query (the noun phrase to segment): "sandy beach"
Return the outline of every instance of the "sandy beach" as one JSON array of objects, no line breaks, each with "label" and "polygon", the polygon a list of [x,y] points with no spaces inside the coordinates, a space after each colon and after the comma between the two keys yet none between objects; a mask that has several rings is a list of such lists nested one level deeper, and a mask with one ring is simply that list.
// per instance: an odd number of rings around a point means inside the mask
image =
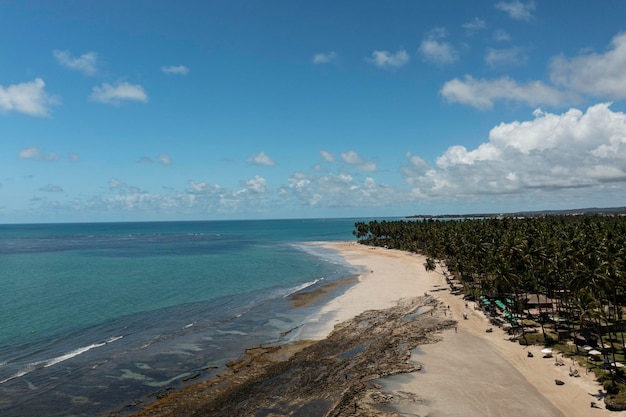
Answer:
[{"label": "sandy beach", "polygon": [[[604,403],[597,397],[601,386],[583,369],[579,368],[580,378],[569,377],[569,367],[574,365],[568,360],[565,366],[555,366],[555,359],[542,358],[541,346],[525,347],[510,341],[502,330],[496,328],[490,333],[485,332],[490,326],[485,316],[470,303],[466,309],[464,299],[451,293],[440,270],[436,272],[426,272],[423,266],[425,258],[419,255],[381,248],[374,248],[351,243],[324,243],[324,246],[335,249],[351,264],[365,267],[370,273],[362,275],[358,284],[326,306],[320,316],[313,319],[311,325],[318,334],[303,333],[303,337],[324,338],[335,324],[351,317],[366,309],[388,308],[401,298],[418,296],[427,293],[436,297],[449,307],[448,314],[458,321],[457,331],[448,330],[443,333],[443,340],[420,348],[421,353],[412,358],[423,365],[423,371],[390,378],[386,387],[400,393],[414,393],[424,400],[418,404],[403,402],[399,393],[397,407],[402,415],[458,416],[605,416],[621,414],[604,409]],[[565,385],[555,385],[555,378],[564,381]],[[534,353],[534,357],[527,357],[528,350]],[[600,408],[590,407],[593,400]],[[468,320],[463,320],[463,313],[468,313]]]},{"label": "sandy beach", "polygon": [[[485,332],[491,327],[482,312],[450,291],[441,272],[425,272],[423,256],[399,251],[364,246],[351,242],[316,243],[336,251],[349,263],[362,269],[357,283],[329,302],[300,328],[295,340],[292,344],[248,349],[247,355],[229,365],[228,371],[213,380],[191,385],[180,392],[168,394],[155,403],[143,408],[136,416],[200,415],[205,416],[259,415],[268,416],[377,416],[486,417],[509,416],[560,417],[617,415],[605,408],[599,394],[601,386],[580,367],[578,379],[569,376],[571,361],[566,360],[565,366],[555,366],[555,358],[544,358],[540,352],[542,346],[525,347],[508,340],[507,334],[498,328]],[[554,384],[556,379],[564,381],[563,385]]]}]

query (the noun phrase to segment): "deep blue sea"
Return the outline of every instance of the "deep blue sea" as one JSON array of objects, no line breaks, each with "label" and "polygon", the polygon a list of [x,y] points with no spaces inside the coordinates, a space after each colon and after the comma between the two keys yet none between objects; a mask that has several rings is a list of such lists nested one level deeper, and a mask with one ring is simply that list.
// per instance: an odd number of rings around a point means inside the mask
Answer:
[{"label": "deep blue sea", "polygon": [[331,281],[342,280],[346,289],[356,271],[333,252],[306,242],[352,240],[354,222],[368,219],[330,219],[326,220],[292,220],[6,225],[0,225],[0,416],[96,416],[135,410],[125,406],[141,400],[149,400],[160,393],[215,374],[227,361],[239,357],[248,347],[261,343],[282,342],[297,334],[297,329],[320,305],[294,308],[287,296],[298,291],[310,291]]}]

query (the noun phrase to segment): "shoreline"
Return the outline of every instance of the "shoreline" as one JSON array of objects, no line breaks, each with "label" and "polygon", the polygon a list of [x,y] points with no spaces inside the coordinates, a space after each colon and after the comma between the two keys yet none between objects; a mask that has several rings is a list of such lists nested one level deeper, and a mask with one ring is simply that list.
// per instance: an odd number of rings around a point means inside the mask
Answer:
[{"label": "shoreline", "polygon": [[[555,366],[555,359],[544,359],[540,352],[542,346],[523,346],[508,340],[508,335],[496,326],[490,334],[485,329],[492,327],[481,310],[474,309],[474,303],[470,302],[467,309],[461,296],[455,295],[450,292],[442,273],[425,271],[422,265],[425,261],[424,256],[381,248],[364,247],[330,243],[325,246],[336,248],[349,262],[358,260],[358,252],[368,251],[384,258],[413,262],[421,268],[416,290],[420,295],[423,291],[432,294],[448,306],[451,317],[458,321],[458,333],[449,330],[444,333],[443,340],[434,345],[427,345],[421,349],[426,353],[418,358],[427,368],[431,366],[437,369],[438,376],[442,381],[439,392],[432,392],[439,399],[444,388],[452,381],[458,380],[459,374],[444,362],[462,358],[463,368],[474,367],[471,385],[465,384],[455,393],[454,398],[447,398],[447,404],[437,400],[436,404],[449,406],[451,402],[479,405],[474,402],[483,395],[483,402],[476,415],[486,416],[507,414],[491,414],[489,410],[495,410],[506,400],[480,392],[488,385],[492,385],[495,375],[490,375],[490,370],[485,368],[485,352],[491,351],[496,354],[510,366],[509,375],[518,372],[524,378],[516,383],[526,383],[535,390],[535,398],[526,397],[522,400],[525,407],[534,401],[545,399],[565,416],[579,415],[584,410],[584,415],[603,416],[615,416],[617,412],[606,410],[603,402],[597,396],[602,387],[591,374],[586,374],[584,369],[568,361],[565,366]],[[425,391],[434,382],[429,380],[427,384],[420,384],[421,374],[408,374],[404,384],[399,384],[398,390],[405,391],[413,389]],[[484,344],[490,349],[473,349],[468,352],[467,343],[457,343],[452,339],[460,334],[473,344]],[[569,376],[569,366],[579,370],[580,378],[574,378]],[[561,386],[555,385],[555,378],[566,382]],[[591,401],[595,402],[599,408],[590,408]],[[527,356],[528,350],[534,354],[533,359]],[[463,313],[468,313],[469,319],[463,320]],[[531,415],[543,415],[529,413],[527,407],[525,413]],[[330,304],[335,304],[338,300],[333,300]],[[449,411],[454,411],[456,404]],[[512,397],[508,402],[516,400]]]},{"label": "shoreline", "polygon": [[[227,380],[230,385],[224,390],[231,400],[238,397],[231,388],[249,383],[245,376],[259,379],[268,378],[267,369],[286,366],[287,361],[320,344],[332,342],[334,346],[345,341],[334,334],[351,325],[350,333],[355,333],[364,319],[360,315],[371,314],[387,317],[400,309],[398,301],[417,297],[420,303],[437,301],[437,306],[429,307],[436,313],[433,319],[422,313],[419,318],[426,321],[420,325],[431,330],[431,338],[402,360],[415,369],[378,374],[396,376],[373,378],[350,400],[333,397],[318,406],[322,408],[335,401],[349,402],[357,410],[368,406],[370,415],[414,414],[452,416],[463,410],[463,416],[530,415],[552,417],[580,415],[601,416],[616,415],[604,408],[604,403],[596,397],[601,386],[582,370],[580,378],[568,377],[568,366],[554,366],[554,359],[542,359],[539,346],[525,347],[507,340],[506,334],[496,327],[492,333],[484,332],[490,325],[480,310],[473,310],[473,302],[467,309],[461,297],[451,294],[442,274],[424,271],[424,256],[399,251],[363,246],[353,242],[318,242],[314,244],[336,251],[348,263],[366,270],[358,278],[358,283],[327,303],[303,325],[292,343],[268,348],[250,348],[246,356],[230,364],[231,374],[224,379],[189,385],[179,393],[172,393],[139,411],[136,416],[163,416],[172,414],[158,411],[160,404],[183,404],[210,390],[223,389]],[[298,399],[287,396],[282,407],[275,406],[276,415],[282,415],[288,407],[295,407]],[[342,412],[335,415],[362,415],[341,407]],[[362,365],[358,369],[362,380],[367,374]],[[557,387],[555,379],[562,379],[566,384]],[[595,401],[599,408],[590,408],[590,401]],[[528,349],[535,354],[533,358],[527,358]],[[469,314],[469,320],[461,319],[464,312]],[[318,363],[329,358],[317,358]],[[371,357],[376,358],[387,349]]]}]

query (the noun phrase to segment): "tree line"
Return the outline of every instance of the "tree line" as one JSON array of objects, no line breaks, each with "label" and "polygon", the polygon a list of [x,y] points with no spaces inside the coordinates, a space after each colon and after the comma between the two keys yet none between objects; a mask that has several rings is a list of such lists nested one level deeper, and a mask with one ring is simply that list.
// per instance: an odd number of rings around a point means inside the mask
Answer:
[{"label": "tree line", "polygon": [[599,333],[606,332],[609,323],[616,329],[623,327],[622,311],[626,298],[626,217],[590,215],[570,216],[555,215],[546,217],[449,220],[382,221],[356,222],[353,233],[360,243],[420,253],[427,257],[426,269],[435,269],[435,260],[444,262],[447,268],[463,285],[467,296],[475,297],[479,294],[537,294],[558,300],[558,310],[550,314],[565,316],[569,322],[576,321],[583,327],[595,328]]}]

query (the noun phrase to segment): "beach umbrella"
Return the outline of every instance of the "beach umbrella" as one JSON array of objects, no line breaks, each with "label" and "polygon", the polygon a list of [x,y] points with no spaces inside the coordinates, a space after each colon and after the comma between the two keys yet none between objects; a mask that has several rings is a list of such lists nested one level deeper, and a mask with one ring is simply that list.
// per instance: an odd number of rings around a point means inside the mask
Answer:
[{"label": "beach umbrella", "polygon": [[552,349],[548,348],[545,348],[541,350],[541,354],[542,353],[546,355],[551,355],[553,353]]},{"label": "beach umbrella", "polygon": [[593,349],[593,347],[588,345],[584,345],[583,347],[582,345],[582,349],[583,349],[587,351],[589,351]]},{"label": "beach umbrella", "polygon": [[589,354],[592,355],[597,356],[602,355],[602,352],[601,352],[597,350],[593,349],[589,351]]}]

